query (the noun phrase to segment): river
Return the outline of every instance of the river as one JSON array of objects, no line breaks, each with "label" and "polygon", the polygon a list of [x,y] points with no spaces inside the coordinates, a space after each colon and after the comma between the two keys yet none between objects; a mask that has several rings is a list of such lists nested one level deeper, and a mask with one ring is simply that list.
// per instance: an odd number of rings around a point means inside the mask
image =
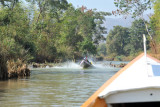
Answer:
[{"label": "river", "polygon": [[107,65],[104,65],[104,63],[100,62],[95,64],[95,68],[91,69],[83,69],[77,64],[73,63],[69,63],[65,64],[62,66],[53,67],[49,68],[36,68],[31,70],[31,76],[27,78],[19,79],[13,79],[6,81],[0,81],[0,106],[5,107],[79,107],[107,80],[116,73],[119,69],[120,68],[114,68]]}]

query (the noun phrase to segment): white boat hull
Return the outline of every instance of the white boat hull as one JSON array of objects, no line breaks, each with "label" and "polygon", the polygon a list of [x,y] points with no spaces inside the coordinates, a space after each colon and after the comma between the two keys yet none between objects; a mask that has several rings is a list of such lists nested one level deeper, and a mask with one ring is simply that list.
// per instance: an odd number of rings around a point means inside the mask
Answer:
[{"label": "white boat hull", "polygon": [[160,100],[160,87],[154,88],[156,87],[145,87],[147,88],[134,89],[130,90],[126,90],[118,91],[114,93],[114,92],[106,98],[105,99],[106,103],[109,104],[124,103],[133,103],[137,102],[135,103],[142,102],[159,102]]},{"label": "white boat hull", "polygon": [[[149,107],[160,107],[160,72],[160,61],[148,55],[146,56],[145,54],[141,54],[136,58],[119,71],[101,87],[80,107],[136,107],[142,107],[140,106]],[[155,68],[151,65],[156,65]]]}]

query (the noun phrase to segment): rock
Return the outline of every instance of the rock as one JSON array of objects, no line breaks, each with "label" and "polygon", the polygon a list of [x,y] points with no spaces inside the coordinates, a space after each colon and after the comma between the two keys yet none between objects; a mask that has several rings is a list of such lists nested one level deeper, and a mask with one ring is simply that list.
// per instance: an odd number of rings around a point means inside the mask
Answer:
[{"label": "rock", "polygon": [[125,66],[127,64],[123,63],[122,63],[118,66],[121,68]]},{"label": "rock", "polygon": [[37,63],[34,63],[33,66],[33,68],[37,68],[41,66]]},{"label": "rock", "polygon": [[123,68],[126,64],[125,63],[115,64],[110,63],[110,66],[119,68]]}]

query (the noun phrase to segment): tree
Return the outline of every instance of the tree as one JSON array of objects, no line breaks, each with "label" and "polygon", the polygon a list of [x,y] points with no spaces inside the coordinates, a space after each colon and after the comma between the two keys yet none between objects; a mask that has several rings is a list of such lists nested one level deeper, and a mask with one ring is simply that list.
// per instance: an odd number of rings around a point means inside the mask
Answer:
[{"label": "tree", "polygon": [[137,17],[143,17],[145,11],[152,8],[153,4],[155,1],[156,0],[115,0],[114,5],[115,3],[116,8],[117,7],[119,8],[115,11],[113,11],[114,14],[118,14],[129,15],[133,16],[134,18]]},{"label": "tree", "polygon": [[2,6],[6,7],[6,6],[12,10],[13,10],[13,9],[18,2],[19,4],[19,0],[1,0],[0,2],[2,5]]},{"label": "tree", "polygon": [[110,13],[104,12],[98,12],[95,10],[90,10],[84,7],[76,9],[71,5],[73,4],[68,4],[67,0],[26,0],[31,8],[22,7],[22,0],[4,0],[0,1],[1,5],[0,14],[0,38],[2,41],[6,39],[6,37],[13,39],[13,46],[16,45],[21,49],[21,48],[29,55],[33,55],[34,61],[41,62],[49,61],[53,61],[57,59],[71,59],[77,56],[81,56],[84,54],[96,54],[98,44],[105,39],[103,34],[106,34],[106,30],[103,24],[106,15],[110,15]]},{"label": "tree", "polygon": [[115,54],[118,55],[127,55],[127,53],[125,51],[125,47],[128,45],[129,41],[129,29],[124,27],[118,26],[114,26],[114,29],[110,31],[107,37],[106,43],[107,51],[107,55]]},{"label": "tree", "polygon": [[150,33],[150,29],[147,22],[145,20],[143,16],[145,11],[152,8],[154,3],[155,3],[156,0],[115,0],[115,2],[114,2],[116,7],[118,7],[118,9],[117,10],[112,12],[113,14],[118,15],[116,14],[130,15],[134,18],[138,17],[138,18],[142,19],[145,24],[145,27],[147,32],[150,37],[151,41],[151,46],[155,48],[154,49],[155,53],[157,53],[156,47],[155,46],[156,44],[154,40],[153,41],[153,36],[151,31]]},{"label": "tree", "polygon": [[[105,40],[104,36],[107,32],[106,33],[106,29],[103,25],[105,18],[105,16],[110,15],[111,15],[110,13],[106,12],[98,12],[95,10],[89,10],[83,6],[82,5],[81,12],[81,13],[78,18],[78,26],[79,24],[78,29],[79,27],[78,32],[78,34],[82,35],[83,39],[84,40],[78,44],[82,44],[81,43],[84,45],[84,43],[87,47],[88,45],[88,49],[85,49],[86,50],[88,50],[88,53],[92,53],[93,54],[97,53],[96,50],[97,46],[98,46],[100,42]],[[83,45],[79,45],[80,49],[84,49],[81,46]],[[85,50],[82,50],[83,52]],[[95,46],[96,48],[94,48]],[[89,46],[90,45],[92,46]]]},{"label": "tree", "polygon": [[[2,44],[2,45],[6,45],[4,44],[10,42],[12,43],[5,46],[1,48],[5,48],[9,49],[9,47],[11,51],[7,50],[9,51],[8,54],[12,54],[7,57],[9,59],[18,58],[18,57],[22,59],[27,60],[25,57],[20,57],[27,53],[33,51],[32,49],[33,49],[31,42],[29,41],[30,39],[30,35],[28,35],[29,31],[29,22],[27,12],[24,8],[21,7],[21,4],[17,3],[17,4],[12,11],[10,8],[3,8],[2,6],[2,10],[0,10],[0,29],[0,36]],[[23,51],[20,56],[21,49]],[[17,44],[17,48],[11,48],[12,47],[16,47]],[[11,41],[8,40],[11,39]],[[14,54],[12,53],[16,53]],[[17,56],[16,54],[17,53]]]},{"label": "tree", "polygon": [[[106,44],[107,50],[107,55],[111,55],[113,54],[118,56],[123,55],[125,56],[134,55],[141,51],[143,51],[143,36],[142,36],[143,34],[147,35],[147,32],[145,28],[145,24],[144,24],[143,20],[139,19],[141,20],[134,20],[136,21],[132,22],[132,26],[129,28],[127,28],[119,26],[115,26],[113,30],[110,31],[107,37],[107,42],[106,40],[107,46]],[[147,48],[149,48],[149,46],[147,43]],[[148,39],[147,37],[147,42],[149,42]]]},{"label": "tree", "polygon": [[67,11],[68,5],[69,7],[67,0],[25,0],[33,4],[37,4],[39,9],[39,12],[36,22],[38,22],[40,17],[42,16],[43,17],[45,16],[45,12],[47,13],[49,12],[51,17],[54,18],[59,22],[61,20],[62,14],[66,9]]},{"label": "tree", "polygon": [[154,14],[151,18],[151,25],[150,23],[153,35],[155,35],[154,40],[155,38],[156,43],[159,43],[160,41],[160,30],[159,32],[160,26],[160,13],[159,8],[160,10],[160,1],[158,0],[157,0],[154,5]]},{"label": "tree", "polygon": [[[38,9],[34,9],[32,13],[33,15],[32,17],[30,35],[32,35],[32,36],[34,40],[34,44],[35,44],[37,49],[36,50],[35,57],[35,61],[41,62],[48,61],[53,61],[58,57],[59,53],[59,49],[60,45],[58,45],[58,40],[61,36],[60,32],[61,32],[63,17],[62,17],[65,12],[69,6],[67,1],[65,0],[27,0],[29,3],[38,5]],[[60,56],[63,57],[65,57],[64,56]],[[61,55],[61,51],[60,54]]]},{"label": "tree", "polygon": [[160,15],[160,10],[159,12],[160,7],[159,4],[160,6],[160,1],[159,0],[155,0],[157,1],[154,3],[154,15],[152,15],[151,19],[150,17],[151,20],[150,21],[151,33],[153,36],[154,41],[151,41],[151,45],[152,43],[151,48],[155,54],[156,52],[157,54],[157,50],[159,53],[159,48],[158,48],[160,44],[159,45],[160,40],[159,36],[160,38],[159,34],[160,35],[159,29],[160,27],[160,19],[159,21]]},{"label": "tree", "polygon": [[[73,9],[75,8],[71,5],[70,5],[64,14],[62,18],[63,19],[62,24],[61,31],[61,35],[59,39],[60,40],[59,45],[65,44],[68,48],[73,55],[76,56],[75,53],[86,54],[95,54],[96,52],[96,45],[98,45],[100,41],[103,41],[104,39],[104,34],[106,33],[105,29],[106,30],[102,25],[105,18],[104,17],[105,15],[109,15],[109,13],[98,12],[91,10],[89,10],[83,6],[82,7],[78,9]],[[64,52],[67,53],[69,52]]]},{"label": "tree", "polygon": [[[130,35],[129,33],[130,37],[130,42],[129,43],[132,48],[130,48],[130,54],[134,54],[139,52],[142,51],[143,51],[143,35],[144,33],[147,37],[147,33],[148,34],[145,28],[145,24],[143,20],[141,19],[139,20],[135,20],[132,24],[131,28],[130,29]],[[147,43],[147,48],[149,48],[149,46]]]},{"label": "tree", "polygon": [[101,55],[106,56],[106,50],[107,52],[106,47],[106,43],[101,43],[98,47],[98,55]]}]

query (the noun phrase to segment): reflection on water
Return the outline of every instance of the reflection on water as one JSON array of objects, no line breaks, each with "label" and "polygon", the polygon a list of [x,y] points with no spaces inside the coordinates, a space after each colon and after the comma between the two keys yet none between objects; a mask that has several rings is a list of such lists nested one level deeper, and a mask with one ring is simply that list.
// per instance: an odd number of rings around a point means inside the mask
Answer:
[{"label": "reflection on water", "polygon": [[32,70],[30,78],[14,80],[4,81],[0,81],[0,104],[4,107],[44,107],[48,106],[57,107],[78,107],[104,83],[107,80],[114,74],[120,69],[118,69],[112,68],[108,66],[103,66],[105,67],[99,66],[102,64],[98,63],[100,64],[95,64],[96,68],[92,69],[88,69],[84,70],[76,64],[71,65],[59,66],[59,67],[35,69]]}]

